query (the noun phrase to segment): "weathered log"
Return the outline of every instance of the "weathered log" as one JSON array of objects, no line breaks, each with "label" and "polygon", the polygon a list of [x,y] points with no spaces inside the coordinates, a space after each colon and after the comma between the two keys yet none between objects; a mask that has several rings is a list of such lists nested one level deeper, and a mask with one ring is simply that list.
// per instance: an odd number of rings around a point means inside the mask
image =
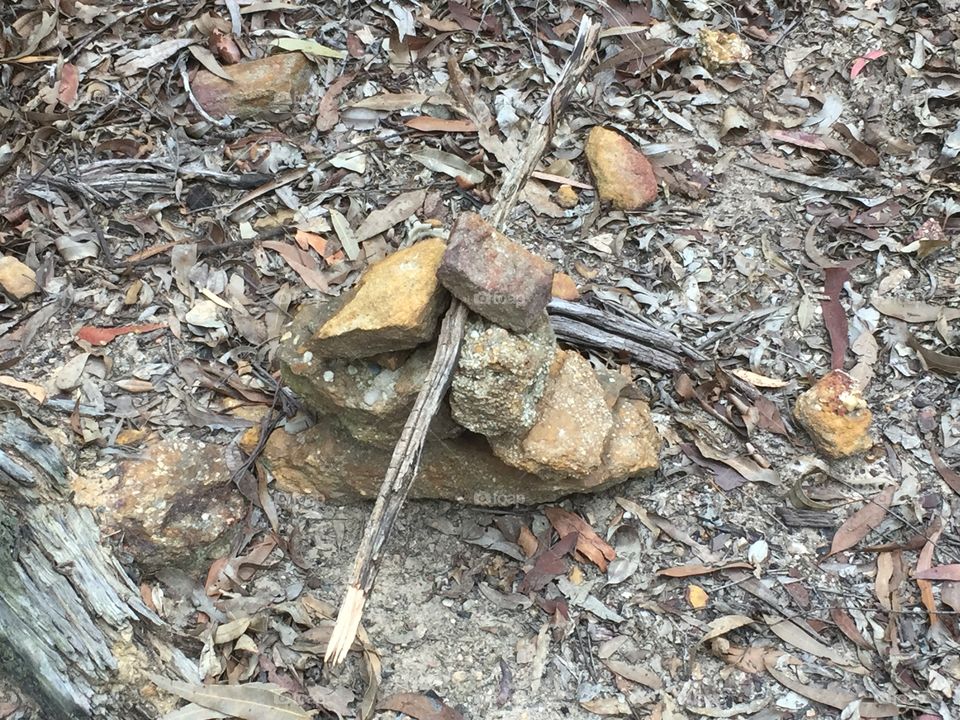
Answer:
[{"label": "weathered log", "polygon": [[16,688],[34,704],[38,717],[51,720],[93,718],[100,720],[151,719],[158,713],[140,692],[143,669],[162,670],[196,681],[199,671],[183,654],[163,641],[164,623],[142,602],[138,589],[100,539],[100,531],[90,510],[72,505],[67,478],[68,469],[55,443],[17,415],[0,413],[0,678]]}]

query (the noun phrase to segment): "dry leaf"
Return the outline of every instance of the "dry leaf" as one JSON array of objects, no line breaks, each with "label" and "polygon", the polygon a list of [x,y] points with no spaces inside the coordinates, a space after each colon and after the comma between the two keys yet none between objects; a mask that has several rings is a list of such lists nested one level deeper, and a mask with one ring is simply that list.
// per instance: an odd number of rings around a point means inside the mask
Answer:
[{"label": "dry leaf", "polygon": [[354,236],[357,242],[362,242],[387,230],[397,224],[404,221],[416,212],[423,204],[426,197],[426,190],[422,189],[403,193],[391,200],[384,208],[372,211],[354,232]]},{"label": "dry leaf", "polygon": [[843,523],[834,536],[829,555],[833,555],[853,547],[863,539],[869,531],[878,525],[885,517],[896,489],[896,485],[888,485],[883,491],[867,502],[865,506],[855,513]]},{"label": "dry leaf", "polygon": [[949,321],[960,318],[960,309],[935,305],[920,301],[902,301],[891,298],[885,298],[876,296],[871,299],[871,303],[878,311],[887,316],[896,318],[908,323],[918,323],[933,322],[941,318]]},{"label": "dry leaf", "polygon": [[[778,669],[776,655],[767,655],[764,659],[768,673],[782,685],[806,698],[837,709],[842,710],[860,698],[852,693],[804,684],[794,677]],[[865,701],[860,703],[859,710],[863,717],[879,718],[900,716],[900,709],[894,705]]]},{"label": "dry leaf", "polygon": [[756,387],[765,388],[782,388],[789,384],[787,381],[762,375],[745,369],[738,368],[731,371],[731,374],[748,383]]},{"label": "dry leaf", "polygon": [[47,394],[44,388],[36,384],[27,382],[20,381],[12,377],[5,375],[0,375],[0,384],[27,392],[34,400],[41,404],[45,402]]},{"label": "dry leaf", "polygon": [[715,619],[709,623],[710,629],[699,642],[703,643],[732,631],[733,630],[751,624],[755,622],[752,618],[742,615],[733,614],[720,617]]},{"label": "dry leaf", "polygon": [[310,720],[314,715],[304,710],[284,694],[285,690],[278,685],[258,682],[232,686],[224,685],[205,686],[170,680],[157,674],[147,673],[148,677],[162,690],[179,696],[203,707],[219,711],[242,720]]},{"label": "dry leaf", "polygon": [[378,703],[377,710],[387,710],[402,713],[418,720],[463,720],[463,716],[437,698],[422,694],[410,693],[399,693],[386,698]]},{"label": "dry leaf", "polygon": [[936,450],[931,447],[930,454],[934,465],[943,480],[956,494],[960,495],[960,474],[945,464],[940,457]]},{"label": "dry leaf", "polygon": [[[926,542],[918,557],[916,568],[916,576],[922,575],[931,569],[933,553],[943,529],[942,520],[938,515],[928,530]],[[940,623],[931,581],[917,577],[916,581],[921,593],[921,601],[927,611],[932,629]]]},{"label": "dry leaf", "polygon": [[424,132],[444,132],[477,133],[477,126],[470,120],[436,118],[431,116],[423,115],[406,121],[405,125],[410,128]]},{"label": "dry leaf", "polygon": [[326,293],[330,291],[329,284],[324,276],[315,265],[315,261],[294,245],[280,241],[266,241],[261,244],[266,249],[275,250],[284,260],[301,278],[308,287]]},{"label": "dry leaf", "polygon": [[132,325],[109,328],[90,326],[83,326],[75,335],[76,339],[84,341],[95,346],[103,346],[108,344],[118,337],[127,334],[140,334],[162,329],[167,327],[167,323],[146,323],[144,324]]},{"label": "dry leaf", "polygon": [[753,570],[752,564],[741,562],[737,562],[722,566],[709,566],[698,563],[693,563],[662,569],[657,571],[658,575],[677,578],[708,574],[727,569],[744,569]]},{"label": "dry leaf", "polygon": [[605,541],[580,517],[558,507],[546,507],[544,513],[561,538],[573,533],[578,533],[576,549],[591,561],[602,571],[606,571],[608,562],[616,557],[615,549]]}]

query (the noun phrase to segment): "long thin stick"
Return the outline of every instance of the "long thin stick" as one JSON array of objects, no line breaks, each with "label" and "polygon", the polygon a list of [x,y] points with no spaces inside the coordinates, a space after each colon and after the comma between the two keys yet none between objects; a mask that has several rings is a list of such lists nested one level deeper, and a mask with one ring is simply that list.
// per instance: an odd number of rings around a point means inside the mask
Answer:
[{"label": "long thin stick", "polygon": [[[418,395],[395,448],[376,502],[365,529],[355,560],[352,578],[347,588],[324,659],[338,665],[344,660],[357,634],[365,603],[374,584],[384,546],[417,473],[428,428],[449,386],[458,358],[467,316],[467,307],[454,298],[443,320],[436,352],[423,388]],[[552,134],[557,117],[567,98],[593,57],[599,27],[584,16],[571,54],[525,141],[524,153],[504,178],[496,200],[487,219],[496,227],[501,227],[515,204],[523,186],[538,162]]]}]

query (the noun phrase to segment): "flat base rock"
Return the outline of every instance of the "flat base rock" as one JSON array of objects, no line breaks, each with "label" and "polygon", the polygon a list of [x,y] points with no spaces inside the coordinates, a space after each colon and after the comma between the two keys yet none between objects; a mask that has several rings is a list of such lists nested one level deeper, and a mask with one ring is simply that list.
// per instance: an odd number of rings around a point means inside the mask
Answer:
[{"label": "flat base rock", "polygon": [[117,474],[109,477],[92,474],[73,479],[75,503],[97,510],[99,523],[108,532],[122,532],[124,546],[145,569],[173,566],[186,570],[202,570],[208,562],[226,550],[233,538],[232,531],[246,515],[246,502],[231,483],[231,471],[226,464],[226,447],[186,438],[158,439],[149,443],[138,457],[120,461],[117,466]]},{"label": "flat base rock", "polygon": [[[298,433],[292,435],[281,428],[273,432],[266,444],[262,459],[275,478],[276,488],[289,493],[314,495],[327,501],[346,503],[376,498],[393,450],[361,443],[328,419]],[[588,488],[579,480],[568,478],[544,479],[504,463],[493,455],[485,438],[470,432],[452,439],[442,440],[431,437],[426,442],[420,472],[410,492],[411,498],[442,499],[482,506],[507,506],[548,502],[582,491],[599,489],[600,484]]]}]

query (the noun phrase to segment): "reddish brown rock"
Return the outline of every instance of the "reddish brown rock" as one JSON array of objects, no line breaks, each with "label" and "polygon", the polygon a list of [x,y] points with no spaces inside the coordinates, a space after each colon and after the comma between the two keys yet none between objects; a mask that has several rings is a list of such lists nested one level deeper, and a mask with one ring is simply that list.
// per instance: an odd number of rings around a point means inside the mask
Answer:
[{"label": "reddish brown rock", "polygon": [[500,233],[476,213],[461,213],[450,233],[450,242],[438,271],[438,276],[442,284],[473,311],[499,325],[520,332],[526,331],[539,321],[550,297],[553,273],[551,264]]},{"label": "reddish brown rock", "polygon": [[600,199],[611,202],[616,208],[628,211],[642,209],[657,199],[658,185],[652,166],[645,156],[629,139],[617,132],[600,126],[595,126],[589,134],[586,146],[586,155],[590,169],[595,181]]},{"label": "reddish brown rock", "polygon": [[794,414],[799,423],[807,429],[818,448],[826,455],[837,458],[858,454],[871,448],[873,444],[869,431],[872,415],[861,395],[856,382],[849,374],[841,370],[833,370],[797,399],[794,409]]},{"label": "reddish brown rock", "polygon": [[433,340],[438,320],[450,298],[437,280],[437,271],[445,250],[444,242],[434,238],[419,242],[407,248],[397,251],[367,268],[355,290],[342,302],[334,314],[319,326],[310,338],[293,339],[295,345],[303,345],[303,351],[313,357],[360,358],[412,348]]},{"label": "reddish brown rock", "polygon": [[191,83],[191,88],[201,107],[214,118],[221,118],[228,115],[243,119],[253,118],[269,113],[289,112],[295,109],[298,100],[309,93],[311,79],[315,74],[314,67],[303,53],[293,52],[269,56],[261,59],[229,66],[226,70],[233,79],[232,83],[205,70],[198,71]]},{"label": "reddish brown rock", "polygon": [[165,566],[199,569],[226,549],[233,538],[231,532],[246,514],[246,502],[231,483],[231,472],[226,463],[226,448],[187,438],[171,439],[156,438],[137,458],[119,462],[114,475],[77,477],[73,482],[76,503],[96,509],[102,527],[109,533],[121,533],[123,543],[142,567],[149,569]]}]

